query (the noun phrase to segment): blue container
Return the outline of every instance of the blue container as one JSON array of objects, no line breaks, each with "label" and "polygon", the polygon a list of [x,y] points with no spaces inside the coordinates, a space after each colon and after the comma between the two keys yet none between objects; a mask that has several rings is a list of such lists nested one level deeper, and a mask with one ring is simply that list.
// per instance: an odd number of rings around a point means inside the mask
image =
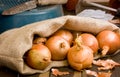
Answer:
[{"label": "blue container", "polygon": [[36,7],[38,8],[34,9],[20,13],[15,15],[5,16],[0,15],[0,33],[1,33],[7,30],[14,28],[20,27],[25,25],[28,24],[39,21],[53,18],[61,16],[63,16],[63,12],[62,5],[50,5],[51,6]]}]

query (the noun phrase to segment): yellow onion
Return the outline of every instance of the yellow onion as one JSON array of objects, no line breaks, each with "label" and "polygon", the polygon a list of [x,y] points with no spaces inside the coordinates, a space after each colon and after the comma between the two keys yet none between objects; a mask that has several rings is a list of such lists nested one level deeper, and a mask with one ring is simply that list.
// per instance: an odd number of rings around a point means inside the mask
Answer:
[{"label": "yellow onion", "polygon": [[52,56],[52,60],[64,60],[66,57],[68,50],[70,47],[70,45],[66,40],[59,36],[53,36],[51,37],[47,40],[45,45],[49,48],[50,51]]},{"label": "yellow onion", "polygon": [[73,35],[72,34],[69,30],[61,29],[57,31],[52,35],[63,37],[61,38],[63,38],[69,42],[71,44],[73,40]]},{"label": "yellow onion", "polygon": [[100,49],[102,50],[101,53],[102,51],[102,56],[105,56],[107,54],[112,54],[116,52],[120,47],[120,39],[117,33],[114,32],[109,30],[104,30],[99,33],[98,34],[97,36],[96,36],[99,43]]},{"label": "yellow onion", "polygon": [[80,42],[80,38],[78,38],[75,40],[76,44],[74,46],[69,49],[67,57],[68,61],[68,62],[72,68],[79,71],[85,68],[89,68],[92,64],[93,58],[93,50],[87,46],[81,44],[83,43]]},{"label": "yellow onion", "polygon": [[49,65],[51,62],[51,54],[49,50],[44,44],[40,43],[41,44],[33,44],[32,48],[25,54],[25,60],[28,66],[30,66],[30,67],[35,69],[44,70],[48,65],[49,67]]},{"label": "yellow onion", "polygon": [[96,53],[98,51],[99,47],[98,41],[95,36],[89,33],[83,33],[79,36],[83,38],[82,39],[83,44],[89,47],[93,50],[93,53]]}]

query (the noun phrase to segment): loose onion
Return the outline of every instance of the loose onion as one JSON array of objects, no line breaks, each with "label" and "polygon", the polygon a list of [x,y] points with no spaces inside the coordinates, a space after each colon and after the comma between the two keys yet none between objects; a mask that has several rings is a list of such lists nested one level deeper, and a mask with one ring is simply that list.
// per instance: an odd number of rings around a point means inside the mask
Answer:
[{"label": "loose onion", "polygon": [[63,29],[61,29],[57,31],[53,34],[59,36],[60,36],[66,40],[71,44],[73,40],[73,36],[71,32],[67,30]]},{"label": "loose onion", "polygon": [[37,39],[36,37],[34,41],[33,39],[33,44],[45,43],[47,40],[47,38],[41,37],[37,37]]},{"label": "loose onion", "polygon": [[102,56],[105,56],[107,54],[112,54],[116,52],[120,47],[120,39],[117,33],[114,32],[109,30],[103,30],[105,31],[101,31],[97,36],[97,39],[99,43],[100,49],[102,50],[101,53],[102,51]]},{"label": "loose onion", "polygon": [[79,35],[78,39],[80,37],[82,37],[82,40],[83,44],[91,48],[94,52],[92,53],[96,53],[98,51],[99,47],[98,42],[95,36],[89,33],[81,33],[83,34]]},{"label": "loose onion", "polygon": [[25,56],[25,60],[28,66],[30,66],[32,68],[42,70],[46,68],[51,62],[51,54],[49,50],[46,46],[41,43],[39,44],[33,44],[32,48],[25,54],[26,58]]},{"label": "loose onion", "polygon": [[81,44],[83,43],[80,43],[80,39],[78,38],[75,40],[76,44],[74,46],[69,49],[67,57],[68,62],[72,68],[79,71],[85,68],[89,68],[92,64],[93,58],[93,52],[92,54],[93,50],[87,46]]},{"label": "loose onion", "polygon": [[69,48],[70,48],[70,45],[66,40],[59,36],[53,36],[51,37],[47,40],[45,45],[50,49],[52,56],[52,60],[61,60],[65,59]]}]

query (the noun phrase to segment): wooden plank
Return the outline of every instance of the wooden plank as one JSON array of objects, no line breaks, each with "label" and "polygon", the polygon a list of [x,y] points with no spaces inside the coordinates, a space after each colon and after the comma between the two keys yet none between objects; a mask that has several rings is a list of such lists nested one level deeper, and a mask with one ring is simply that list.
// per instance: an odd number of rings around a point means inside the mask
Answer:
[{"label": "wooden plank", "polygon": [[[110,0],[85,0],[86,1],[94,2],[99,3],[109,3]],[[83,0],[83,1],[84,1],[84,0]]]}]

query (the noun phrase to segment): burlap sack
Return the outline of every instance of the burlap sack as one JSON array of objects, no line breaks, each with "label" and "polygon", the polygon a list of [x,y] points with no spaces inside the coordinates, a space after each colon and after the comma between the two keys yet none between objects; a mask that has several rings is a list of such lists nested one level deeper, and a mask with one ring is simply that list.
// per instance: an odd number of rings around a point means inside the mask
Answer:
[{"label": "burlap sack", "polygon": [[[113,24],[109,23],[110,22],[95,19],[91,18],[87,18],[74,16],[64,16],[62,17],[57,18],[41,21],[42,22],[37,22],[23,26],[23,27],[10,30],[7,31],[1,34],[0,35],[0,64],[1,66],[5,66],[16,71],[17,71],[22,74],[30,74],[39,73],[43,73],[49,70],[55,63],[55,66],[59,67],[62,66],[67,66],[67,62],[66,61],[58,62],[52,62],[50,66],[49,66],[44,70],[39,70],[33,69],[26,65],[23,59],[23,55],[32,47],[33,38],[35,34],[39,35],[41,37],[47,37],[51,35],[59,29],[61,28],[65,28],[71,30],[81,31],[90,32],[96,34],[101,31],[105,29],[114,30],[119,28]],[[25,21],[20,21],[23,22]]]}]

